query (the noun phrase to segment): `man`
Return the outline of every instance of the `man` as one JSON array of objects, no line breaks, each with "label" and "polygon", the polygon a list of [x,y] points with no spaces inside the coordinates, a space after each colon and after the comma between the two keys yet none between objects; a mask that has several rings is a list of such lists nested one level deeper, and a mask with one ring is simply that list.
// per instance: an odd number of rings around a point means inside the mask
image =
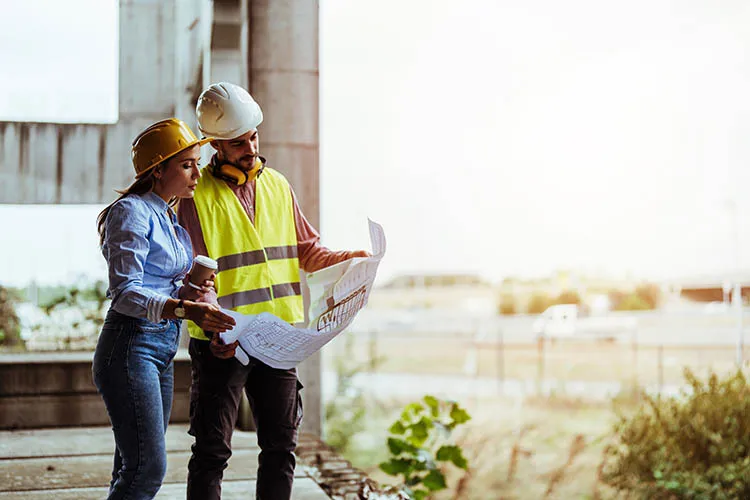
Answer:
[{"label": "man", "polygon": [[[192,238],[194,253],[206,255],[218,261],[219,267],[215,281],[218,304],[247,315],[267,311],[290,323],[303,322],[304,316],[298,269],[311,272],[354,257],[370,255],[364,251],[332,251],[320,245],[320,236],[303,215],[288,181],[278,172],[266,166],[266,160],[259,155],[259,126],[264,118],[260,107],[245,89],[230,83],[212,84],[200,95],[196,109],[199,128],[216,152],[203,170],[193,198],[179,205],[179,219]],[[295,370],[277,370],[254,359],[246,367],[232,357],[237,344],[223,345],[218,335],[212,335],[191,324],[189,349],[192,365],[190,432],[195,438],[188,467],[188,500],[220,499],[223,472],[231,455],[231,438],[236,422],[242,390],[247,394],[255,421],[260,449],[256,494],[259,499],[290,499],[295,463],[294,454],[302,412],[299,382]]]}]

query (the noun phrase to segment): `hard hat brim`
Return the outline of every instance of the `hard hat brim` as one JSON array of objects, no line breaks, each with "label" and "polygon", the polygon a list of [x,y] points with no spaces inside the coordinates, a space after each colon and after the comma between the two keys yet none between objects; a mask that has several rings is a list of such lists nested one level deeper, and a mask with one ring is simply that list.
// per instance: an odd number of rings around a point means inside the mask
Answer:
[{"label": "hard hat brim", "polygon": [[139,179],[146,175],[158,165],[167,161],[175,156],[180,153],[198,144],[201,147],[208,143],[213,139],[209,138],[201,138],[189,144],[170,155],[150,165],[144,170],[136,175],[134,179]]},{"label": "hard hat brim", "polygon": [[234,140],[249,132],[253,130],[257,130],[259,124],[254,126],[248,126],[244,127],[234,130],[227,134],[219,134],[211,135],[205,131],[198,127],[199,131],[210,141],[229,141]]}]

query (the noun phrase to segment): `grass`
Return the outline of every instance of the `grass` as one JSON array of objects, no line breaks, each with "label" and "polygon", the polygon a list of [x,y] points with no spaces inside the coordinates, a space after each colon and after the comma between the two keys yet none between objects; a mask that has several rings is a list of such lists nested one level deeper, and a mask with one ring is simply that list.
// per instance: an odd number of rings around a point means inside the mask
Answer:
[{"label": "grass", "polygon": [[[473,417],[455,437],[470,462],[469,475],[457,470],[449,475],[449,490],[436,495],[435,499],[481,499],[596,498],[611,498],[615,494],[598,481],[598,470],[603,450],[609,441],[615,414],[608,404],[554,397],[546,399],[522,399],[496,398],[460,401]],[[394,484],[394,479],[380,471],[376,465],[388,457],[385,444],[388,428],[402,407],[410,401],[391,400],[383,403],[378,410],[368,413],[365,430],[356,437],[345,455],[355,465],[383,484]],[[462,494],[457,497],[455,489],[461,482]]]},{"label": "grass", "polygon": [[[450,490],[435,496],[435,500],[452,499],[615,499],[616,493],[599,482],[602,453],[612,438],[612,427],[617,418],[614,406],[627,413],[636,407],[627,396],[627,388],[649,384],[683,384],[683,366],[690,366],[699,375],[711,368],[717,372],[734,370],[734,350],[730,347],[665,347],[661,352],[655,347],[639,346],[636,353],[630,344],[608,343],[562,342],[546,346],[542,353],[536,344],[511,344],[504,346],[502,359],[496,346],[482,346],[476,352],[476,376],[496,377],[501,373],[507,379],[536,379],[539,373],[539,363],[542,359],[544,378],[557,380],[562,389],[549,397],[479,397],[456,393],[453,397],[474,417],[457,436],[471,465],[470,475],[452,474],[449,480]],[[366,367],[370,358],[381,358],[373,373],[449,374],[464,375],[467,357],[471,357],[473,345],[466,337],[441,335],[434,338],[409,336],[359,336],[350,334],[346,360]],[[379,482],[393,485],[394,479],[378,470],[378,463],[387,458],[387,430],[408,400],[370,401],[364,430],[354,437],[345,456]],[[565,381],[623,381],[623,394],[612,400],[586,400],[565,395]],[[335,342],[324,350],[326,367],[334,357],[345,355]],[[460,483],[461,493],[454,491]]]}]

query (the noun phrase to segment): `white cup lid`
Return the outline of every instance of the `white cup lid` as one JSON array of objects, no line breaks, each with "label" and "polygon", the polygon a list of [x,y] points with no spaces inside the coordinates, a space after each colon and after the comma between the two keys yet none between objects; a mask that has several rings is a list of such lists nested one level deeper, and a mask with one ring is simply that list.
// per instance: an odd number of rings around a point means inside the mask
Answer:
[{"label": "white cup lid", "polygon": [[219,267],[217,261],[206,256],[202,255],[199,255],[194,258],[194,262],[207,268],[215,270]]}]

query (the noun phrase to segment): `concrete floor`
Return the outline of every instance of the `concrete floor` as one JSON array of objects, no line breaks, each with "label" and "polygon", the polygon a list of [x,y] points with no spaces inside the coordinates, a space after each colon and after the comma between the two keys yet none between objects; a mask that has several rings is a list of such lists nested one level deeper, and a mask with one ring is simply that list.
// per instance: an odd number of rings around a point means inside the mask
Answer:
[{"label": "concrete floor", "polygon": [[[38,500],[53,498],[57,500],[76,500],[101,499],[105,497],[111,474],[114,441],[110,427],[74,428],[13,431],[0,431],[0,499]],[[233,438],[234,454],[224,475],[223,498],[228,500],[254,498],[258,450],[255,434],[251,432],[235,431]],[[156,498],[160,500],[184,499],[186,495],[186,480],[187,464],[192,437],[187,434],[187,425],[170,425],[167,434],[168,468],[164,484]],[[292,498],[296,500],[326,500],[330,498],[305,471],[304,466],[297,467]]]}]

